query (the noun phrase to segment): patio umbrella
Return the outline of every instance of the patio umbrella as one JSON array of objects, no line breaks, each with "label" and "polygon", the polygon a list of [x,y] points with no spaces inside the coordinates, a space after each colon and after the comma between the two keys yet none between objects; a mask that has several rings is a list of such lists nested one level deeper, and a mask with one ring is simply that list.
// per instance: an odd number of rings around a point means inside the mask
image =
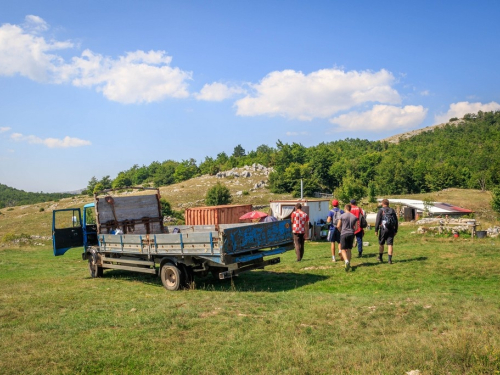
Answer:
[{"label": "patio umbrella", "polygon": [[245,214],[240,217],[239,220],[255,219],[259,219],[268,216],[268,214],[260,211],[253,211]]},{"label": "patio umbrella", "polygon": [[277,218],[273,216],[268,216],[266,217],[262,218],[261,217],[260,222],[273,222],[277,221]]}]

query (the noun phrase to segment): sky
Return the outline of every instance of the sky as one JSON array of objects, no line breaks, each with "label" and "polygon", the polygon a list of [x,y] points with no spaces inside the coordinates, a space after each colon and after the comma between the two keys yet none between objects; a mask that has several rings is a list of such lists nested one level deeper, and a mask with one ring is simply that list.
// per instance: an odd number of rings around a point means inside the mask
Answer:
[{"label": "sky", "polygon": [[481,1],[284,1],[169,1],[94,1],[1,0],[0,9],[0,183],[25,191],[62,192],[84,188],[92,177],[115,176],[135,165],[148,165],[154,161],[196,159],[198,163],[223,151],[230,155],[239,143],[248,152],[263,144],[274,147],[279,139],[285,143],[300,143],[307,147],[346,138],[377,140],[407,131],[445,122],[452,118],[479,111],[500,110],[500,1]]}]

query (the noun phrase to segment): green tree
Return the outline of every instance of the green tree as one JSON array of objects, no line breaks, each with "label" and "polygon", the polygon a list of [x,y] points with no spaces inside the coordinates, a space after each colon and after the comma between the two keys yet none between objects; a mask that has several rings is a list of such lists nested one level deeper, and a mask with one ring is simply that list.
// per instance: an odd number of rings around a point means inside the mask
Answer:
[{"label": "green tree", "polygon": [[231,203],[232,199],[229,188],[217,181],[217,184],[208,190],[206,194],[205,200],[206,206],[212,206],[223,205]]},{"label": "green tree", "polygon": [[495,212],[500,213],[500,187],[497,187],[492,190],[492,197],[491,206],[492,208]]},{"label": "green tree", "polygon": [[200,164],[199,169],[201,174],[206,174],[213,175],[217,174],[220,170],[220,166],[216,164],[218,163],[212,158],[207,156],[204,161]]},{"label": "green tree", "polygon": [[196,164],[196,160],[191,158],[192,159],[187,160],[183,160],[176,168],[174,174],[175,183],[176,182],[181,182],[192,178],[196,176],[199,172],[199,170]]},{"label": "green tree", "polygon": [[170,202],[168,202],[165,198],[161,198],[160,201],[161,208],[161,212],[162,216],[167,217],[173,217],[177,219],[178,221],[177,223],[184,220],[184,216],[183,213],[172,209]]},{"label": "green tree", "polygon": [[343,178],[341,186],[335,190],[335,195],[341,202],[345,203],[349,203],[353,199],[360,200],[366,196],[366,190],[361,181],[355,178],[351,172],[348,172],[346,176]]},{"label": "green tree", "polygon": [[103,184],[99,182],[100,183],[97,183],[94,187],[93,194],[100,192],[103,190],[105,190],[105,188]]},{"label": "green tree", "polygon": [[108,175],[106,176],[105,176],[99,181],[105,190],[106,189],[111,189],[112,187],[112,181],[109,175]]},{"label": "green tree", "polygon": [[86,190],[88,195],[93,195],[94,191],[94,190],[96,186],[99,182],[95,176],[93,176],[89,181]]},{"label": "green tree", "polygon": [[372,180],[368,185],[368,198],[370,203],[375,203],[377,202],[376,195],[376,187]]},{"label": "green tree", "polygon": [[236,158],[245,156],[246,154],[245,149],[240,145],[242,144],[239,144],[234,148],[232,156]]},{"label": "green tree", "polygon": [[154,174],[152,178],[155,187],[166,186],[174,183],[175,181],[174,175],[176,169],[179,164],[178,162],[171,160],[167,160],[162,163],[159,168],[156,169]]},{"label": "green tree", "polygon": [[113,180],[112,187],[113,189],[117,189],[132,186],[132,181],[128,175],[123,172],[120,172],[117,177]]}]

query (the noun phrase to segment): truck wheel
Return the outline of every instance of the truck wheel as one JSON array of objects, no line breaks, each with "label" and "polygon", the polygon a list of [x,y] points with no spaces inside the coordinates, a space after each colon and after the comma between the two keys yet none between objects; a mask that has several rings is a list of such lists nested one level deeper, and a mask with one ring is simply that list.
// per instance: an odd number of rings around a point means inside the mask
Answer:
[{"label": "truck wheel", "polygon": [[93,278],[103,277],[103,268],[99,266],[97,261],[98,259],[98,254],[96,250],[92,249],[90,252],[88,259],[89,264],[89,268],[90,276]]},{"label": "truck wheel", "polygon": [[180,290],[182,283],[182,273],[180,269],[174,265],[170,263],[166,263],[160,270],[160,275],[163,286],[168,290],[173,291]]}]

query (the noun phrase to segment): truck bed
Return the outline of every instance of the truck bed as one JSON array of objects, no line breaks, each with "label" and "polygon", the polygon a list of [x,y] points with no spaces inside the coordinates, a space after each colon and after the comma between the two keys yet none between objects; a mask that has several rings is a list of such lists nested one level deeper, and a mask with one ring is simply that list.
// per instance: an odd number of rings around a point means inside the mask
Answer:
[{"label": "truck bed", "polygon": [[276,222],[249,224],[233,224],[219,225],[219,230],[215,230],[215,226],[184,226],[176,227],[181,233],[153,234],[125,234],[121,235],[103,234],[98,235],[99,245],[101,252],[117,253],[125,255],[148,255],[148,257],[158,255],[163,256],[167,255],[178,256],[194,256],[206,259],[222,265],[226,265],[254,260],[265,256],[277,254],[293,248],[293,241],[290,220]]}]

